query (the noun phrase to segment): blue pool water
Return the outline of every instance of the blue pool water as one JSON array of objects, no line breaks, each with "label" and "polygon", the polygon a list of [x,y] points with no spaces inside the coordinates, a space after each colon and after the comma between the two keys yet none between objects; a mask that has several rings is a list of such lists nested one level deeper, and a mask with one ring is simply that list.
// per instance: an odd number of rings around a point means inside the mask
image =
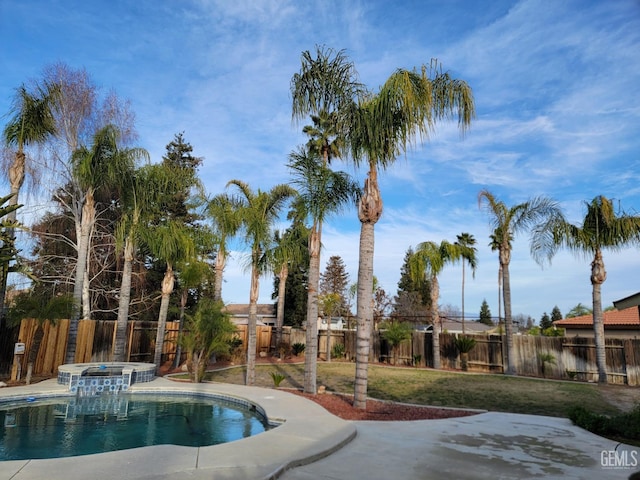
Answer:
[{"label": "blue pool water", "polygon": [[254,409],[238,403],[210,397],[163,394],[121,394],[84,397],[29,398],[0,404],[0,460],[10,460],[55,458],[99,453],[145,446],[167,444],[198,447],[229,442],[261,433],[270,428],[267,420]]}]

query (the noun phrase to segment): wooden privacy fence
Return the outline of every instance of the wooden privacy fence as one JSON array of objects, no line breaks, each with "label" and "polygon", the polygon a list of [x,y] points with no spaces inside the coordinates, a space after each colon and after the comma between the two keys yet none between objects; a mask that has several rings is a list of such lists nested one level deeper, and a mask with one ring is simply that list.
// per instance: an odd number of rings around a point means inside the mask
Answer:
[{"label": "wooden privacy fence", "polygon": [[[516,335],[513,339],[516,372],[520,375],[561,379],[572,379],[594,382],[598,380],[594,339],[585,338],[530,336]],[[614,384],[626,384],[632,386],[640,386],[640,339],[605,339],[608,382]],[[476,346],[469,352],[468,359],[469,371],[492,373],[502,373],[504,369],[506,352],[504,347],[505,336],[495,335],[474,335]],[[431,333],[414,331],[411,339],[404,342],[398,347],[397,357],[400,364],[433,367],[433,357]],[[447,369],[460,369],[460,358],[454,344],[457,334],[440,334],[441,367]],[[370,362],[393,362],[394,355],[387,342],[382,339],[379,331],[375,331],[372,336],[370,355]],[[349,360],[355,360],[356,344],[356,331],[343,331],[346,355]]]},{"label": "wooden privacy fence", "polygon": [[[79,320],[75,363],[96,362],[105,362],[113,360],[112,349],[115,339],[115,321]],[[60,320],[53,324],[46,320],[42,325],[44,335],[33,368],[33,375],[52,376],[56,374],[58,366],[64,363],[69,327],[69,320]],[[152,362],[154,357],[157,322],[136,322],[128,322],[126,357],[128,361],[143,362]],[[39,323],[33,319],[24,319],[20,325],[17,341],[25,344],[25,354],[17,356],[22,372],[26,372],[27,361]],[[167,322],[165,338],[163,346],[163,361],[175,359],[179,329],[179,322]],[[271,327],[258,326],[256,353],[269,351],[271,340]],[[247,349],[247,325],[238,327],[238,335]],[[11,377],[15,380],[17,373],[17,365],[14,361]]]},{"label": "wooden privacy fence", "polygon": [[[516,372],[521,375],[587,381],[598,381],[594,339],[565,337],[522,336],[516,335],[513,339]],[[414,331],[411,339],[402,343],[395,354],[377,330],[371,337],[370,361],[390,363],[397,357],[399,364],[432,367],[433,357],[431,333]],[[640,385],[640,339],[606,339],[606,354],[608,381],[615,384]],[[111,361],[115,330],[115,321],[80,320],[79,325],[76,355],[76,363]],[[64,362],[69,320],[61,320],[53,324],[46,321],[43,325],[43,340],[34,364],[33,375],[55,375],[58,366]],[[468,354],[469,371],[499,373],[504,371],[504,337],[497,335],[475,335],[476,345]],[[127,358],[131,361],[153,362],[157,322],[129,322]],[[442,367],[446,369],[460,369],[460,358],[454,345],[456,334],[440,334],[440,354]],[[28,319],[21,322],[17,341],[25,343],[25,354],[19,356],[22,372],[26,371],[27,360],[38,325],[35,320]],[[345,355],[348,360],[355,360],[356,330],[332,330],[330,347],[342,343],[345,347]],[[163,361],[175,360],[179,322],[167,322],[165,340],[163,346]],[[267,326],[257,326],[256,355],[275,349],[272,328]],[[283,327],[283,342],[290,344],[306,342],[306,331],[297,328]],[[327,350],[326,332],[320,332],[318,353],[322,358]],[[247,325],[238,325],[238,335],[247,351]]]}]

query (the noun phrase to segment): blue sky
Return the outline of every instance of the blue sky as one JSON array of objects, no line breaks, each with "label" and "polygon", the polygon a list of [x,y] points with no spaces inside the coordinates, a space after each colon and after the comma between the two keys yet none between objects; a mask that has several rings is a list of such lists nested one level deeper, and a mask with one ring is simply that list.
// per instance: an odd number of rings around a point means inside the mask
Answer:
[{"label": "blue sky", "polygon": [[[111,88],[133,105],[140,146],[149,151],[153,161],[159,161],[174,134],[182,132],[204,162],[200,172],[209,194],[221,193],[229,179],[240,179],[262,190],[288,181],[287,155],[306,139],[291,121],[290,79],[300,69],[300,52],[322,45],[344,50],[354,62],[362,82],[375,91],[397,67],[416,68],[436,57],[453,76],[466,80],[473,89],[478,114],[468,134],[461,140],[455,124],[440,124],[431,139],[408,153],[380,176],[385,212],[376,227],[375,275],[388,294],[395,295],[406,249],[423,241],[455,240],[458,233],[469,232],[477,239],[479,265],[474,279],[467,279],[465,298],[466,314],[478,314],[483,298],[497,316],[497,255],[488,248],[490,227],[476,200],[479,190],[487,189],[511,206],[541,194],[559,200],[569,220],[578,224],[584,216],[584,203],[598,194],[613,198],[627,211],[640,214],[640,4],[637,0],[408,1],[182,0],[3,0],[0,4],[1,59],[0,114],[7,112],[15,87],[40,75],[46,65],[61,61],[74,68],[85,68],[105,94]],[[564,314],[578,303],[591,305],[590,260],[561,252],[543,269],[531,259],[526,235],[515,239],[511,268],[513,312],[532,316],[536,321],[557,304]],[[359,225],[354,207],[331,219],[324,227],[322,269],[331,255],[341,255],[354,283],[357,277]],[[604,305],[639,291],[640,253],[637,248],[604,255],[609,277],[602,288]],[[230,303],[247,303],[249,280],[242,267],[242,252],[236,252],[224,275],[223,298]],[[442,304],[461,306],[461,266],[448,267],[440,278]],[[269,302],[273,283],[269,276],[261,283],[261,301]],[[339,161],[336,165],[362,181],[365,173]]]}]

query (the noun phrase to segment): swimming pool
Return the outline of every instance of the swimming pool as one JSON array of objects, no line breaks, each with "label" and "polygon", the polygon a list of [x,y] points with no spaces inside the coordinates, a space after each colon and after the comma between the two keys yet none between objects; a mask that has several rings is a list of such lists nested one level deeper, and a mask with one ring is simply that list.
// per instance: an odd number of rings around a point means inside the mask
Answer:
[{"label": "swimming pool", "polygon": [[205,395],[147,394],[121,394],[116,395],[36,397],[32,397],[0,403],[0,461],[11,460],[57,458],[107,452],[156,445],[176,445],[197,447],[215,445],[245,438],[261,433],[272,428],[263,412],[251,404]]}]

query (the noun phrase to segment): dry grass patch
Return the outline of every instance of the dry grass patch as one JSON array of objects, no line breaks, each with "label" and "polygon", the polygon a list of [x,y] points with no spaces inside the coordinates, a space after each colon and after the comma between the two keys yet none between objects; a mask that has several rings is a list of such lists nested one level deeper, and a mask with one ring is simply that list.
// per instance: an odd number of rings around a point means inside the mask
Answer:
[{"label": "dry grass patch", "polygon": [[[497,375],[469,374],[424,369],[398,368],[370,365],[368,391],[369,397],[412,404],[480,409],[495,411],[567,417],[568,411],[575,406],[588,405],[593,412],[612,415],[622,411],[620,402],[610,401],[612,388],[577,382],[566,382]],[[318,385],[324,385],[328,391],[351,394],[354,390],[355,364],[346,362],[318,363]],[[285,376],[280,387],[302,389],[304,382],[304,365],[280,364],[256,367],[256,386],[273,387],[271,372],[279,372]],[[206,379],[210,381],[240,384],[244,383],[244,366],[207,373]],[[625,390],[631,387],[619,387]]]}]

